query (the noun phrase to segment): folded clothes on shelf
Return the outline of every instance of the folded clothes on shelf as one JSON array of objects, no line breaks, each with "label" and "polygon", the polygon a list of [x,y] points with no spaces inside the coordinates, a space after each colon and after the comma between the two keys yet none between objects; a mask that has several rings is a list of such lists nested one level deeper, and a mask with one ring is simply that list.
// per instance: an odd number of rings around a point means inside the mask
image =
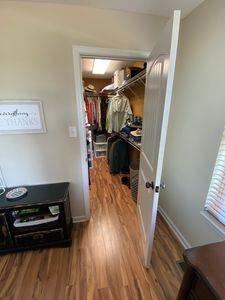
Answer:
[{"label": "folded clothes on shelf", "polygon": [[132,131],[130,132],[130,136],[135,142],[140,143],[141,141],[142,134],[142,130],[140,129],[136,129],[138,130]]}]

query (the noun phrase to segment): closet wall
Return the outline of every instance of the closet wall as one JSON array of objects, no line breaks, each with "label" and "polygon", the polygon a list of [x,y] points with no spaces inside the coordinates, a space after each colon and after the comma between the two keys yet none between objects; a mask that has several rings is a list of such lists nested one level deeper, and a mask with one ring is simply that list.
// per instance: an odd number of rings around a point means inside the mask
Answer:
[{"label": "closet wall", "polygon": [[[134,115],[143,117],[144,105],[144,98],[145,88],[143,84],[139,82],[139,83],[134,86],[133,89],[134,94],[130,91],[129,90],[125,92],[127,96],[130,100],[130,104]],[[144,62],[142,62],[138,61],[140,62],[135,62],[133,63],[133,67],[138,67],[143,68]]]},{"label": "closet wall", "polygon": [[134,89],[135,96],[132,92],[127,92],[126,94],[127,96],[130,100],[131,110],[132,108],[133,113],[135,116],[139,116],[143,117],[144,105],[144,97],[145,89],[143,85],[141,86],[136,86]]},{"label": "closet wall", "polygon": [[[143,117],[144,105],[144,98],[145,88],[143,84],[139,83],[139,84],[135,86],[134,90],[135,96],[131,91],[130,94],[130,101],[131,107],[133,111],[134,115]],[[135,68],[136,67],[143,67],[143,62],[138,62],[134,63]]]}]

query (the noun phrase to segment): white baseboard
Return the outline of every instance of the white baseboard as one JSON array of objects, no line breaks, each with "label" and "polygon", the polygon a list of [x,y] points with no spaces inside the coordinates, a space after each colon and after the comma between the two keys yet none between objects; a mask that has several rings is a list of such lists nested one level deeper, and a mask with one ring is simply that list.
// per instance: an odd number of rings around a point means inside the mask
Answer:
[{"label": "white baseboard", "polygon": [[78,223],[88,221],[87,217],[85,216],[74,216],[76,217],[72,217],[73,224],[74,223]]},{"label": "white baseboard", "polygon": [[162,208],[163,207],[158,206],[158,211],[166,222],[173,233],[177,239],[181,244],[184,248],[185,249],[191,248],[191,246],[190,244],[183,235],[174,223],[169,217],[166,213]]}]

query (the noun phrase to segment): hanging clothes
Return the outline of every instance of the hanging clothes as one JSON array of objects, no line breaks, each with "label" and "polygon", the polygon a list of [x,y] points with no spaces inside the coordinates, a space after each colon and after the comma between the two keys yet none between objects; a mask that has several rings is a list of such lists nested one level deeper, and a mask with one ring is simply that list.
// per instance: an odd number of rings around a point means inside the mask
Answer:
[{"label": "hanging clothes", "polygon": [[102,132],[106,132],[106,120],[108,105],[108,97],[104,96],[101,96],[101,104],[100,102],[101,110],[101,127]]},{"label": "hanging clothes", "polygon": [[109,157],[109,165],[110,173],[116,174],[119,173],[125,173],[129,172],[129,161],[128,148],[128,144],[122,140],[121,139],[117,139],[119,140],[114,141],[111,146],[110,148]]},{"label": "hanging clothes", "polygon": [[106,128],[109,133],[115,132],[119,132],[123,127],[125,124],[127,119],[132,115],[132,111],[130,105],[129,99],[124,95],[117,95],[113,97],[109,100],[109,101],[107,113]]},{"label": "hanging clothes", "polygon": [[117,134],[110,136],[107,140],[107,160],[109,164],[109,158],[112,145],[115,141],[119,139],[118,135]]},{"label": "hanging clothes", "polygon": [[98,132],[100,131],[104,133],[106,132],[106,119],[108,107],[108,97],[104,96],[98,96],[92,95],[94,96],[88,96],[84,95],[84,102],[86,118],[86,124],[89,124],[93,126],[97,133]]},{"label": "hanging clothes", "polygon": [[85,108],[87,120],[90,125],[97,125],[101,127],[101,98],[96,96],[85,96],[84,99],[86,110]]},{"label": "hanging clothes", "polygon": [[102,130],[101,115],[101,99],[99,96],[98,99],[96,101],[96,106],[97,118],[98,130],[100,131]]}]

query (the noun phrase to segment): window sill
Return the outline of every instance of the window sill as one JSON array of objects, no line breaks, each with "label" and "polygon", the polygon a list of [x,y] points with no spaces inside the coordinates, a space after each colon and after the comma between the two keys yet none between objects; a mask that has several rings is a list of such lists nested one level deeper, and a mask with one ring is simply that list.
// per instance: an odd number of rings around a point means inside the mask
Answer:
[{"label": "window sill", "polygon": [[210,224],[217,233],[223,238],[225,238],[225,225],[224,225],[218,221],[217,220],[216,218],[211,215],[211,214],[206,211],[201,211],[200,214],[204,217],[208,224]]}]

